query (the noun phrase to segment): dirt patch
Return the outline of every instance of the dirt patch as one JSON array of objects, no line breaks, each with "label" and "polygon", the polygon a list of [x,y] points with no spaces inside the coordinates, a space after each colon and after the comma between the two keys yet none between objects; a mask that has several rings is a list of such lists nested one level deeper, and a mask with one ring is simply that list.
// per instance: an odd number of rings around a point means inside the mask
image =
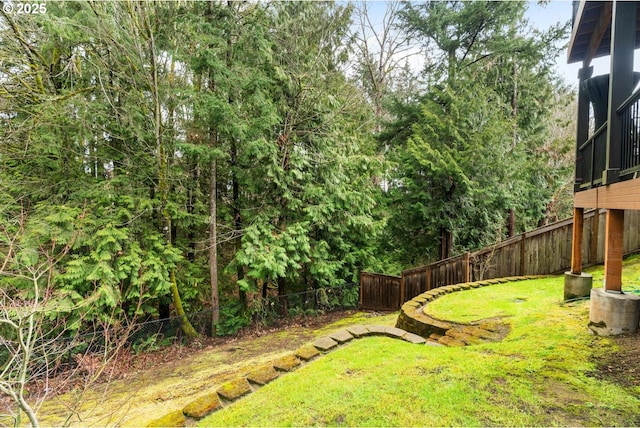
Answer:
[{"label": "dirt patch", "polygon": [[636,397],[640,398],[640,367],[638,363],[640,356],[640,333],[635,334],[619,336],[609,338],[614,344],[614,350],[597,355],[597,369],[591,373],[591,376],[617,384],[629,390]]}]

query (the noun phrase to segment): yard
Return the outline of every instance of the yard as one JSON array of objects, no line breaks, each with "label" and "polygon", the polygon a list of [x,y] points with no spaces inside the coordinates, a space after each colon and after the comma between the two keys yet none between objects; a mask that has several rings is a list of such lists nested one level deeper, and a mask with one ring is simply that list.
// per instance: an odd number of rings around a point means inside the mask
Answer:
[{"label": "yard", "polygon": [[[283,376],[201,421],[200,426],[285,426],[296,425],[405,426],[443,425],[484,426],[491,425],[640,426],[640,375],[636,359],[640,351],[638,336],[610,339],[592,336],[586,327],[588,319],[588,300],[562,304],[562,276],[502,284],[447,295],[430,304],[429,311],[434,316],[462,322],[491,318],[510,324],[510,334],[502,341],[461,348],[424,346],[382,337],[371,337],[354,340]],[[394,325],[396,314],[383,315],[357,312],[323,326],[293,326],[287,330],[238,340],[219,345],[210,344],[192,355],[188,353],[146,370],[136,370],[85,395],[83,410],[71,420],[73,425],[101,425],[140,426],[211,391],[248,368],[292,351],[303,344],[347,325],[370,324]],[[625,284],[640,284],[640,257],[632,257],[625,262]],[[58,401],[51,401],[42,410],[43,424],[60,424],[62,411]],[[601,282],[602,268],[593,270],[595,286]]]},{"label": "yard", "polygon": [[[585,301],[562,304],[563,277],[558,277],[502,284],[447,295],[430,304],[430,314],[441,318],[465,322],[496,317],[511,326],[511,332],[503,341],[461,348],[418,346],[386,338],[369,338],[356,341],[270,384],[248,397],[212,415],[201,422],[200,426],[285,426],[296,425],[399,426],[493,426],[497,425],[556,426],[636,426],[640,424],[640,378],[637,365],[638,337],[607,339],[594,336],[587,329],[589,302]],[[640,284],[640,258],[628,259],[625,266],[625,284]],[[602,268],[593,270],[595,286],[601,283]]]}]

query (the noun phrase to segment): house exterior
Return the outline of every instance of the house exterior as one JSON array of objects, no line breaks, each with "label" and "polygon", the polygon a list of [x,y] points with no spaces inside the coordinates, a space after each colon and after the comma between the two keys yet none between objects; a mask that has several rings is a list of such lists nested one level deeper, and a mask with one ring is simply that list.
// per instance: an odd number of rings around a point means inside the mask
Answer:
[{"label": "house exterior", "polygon": [[[640,210],[640,90],[636,90],[640,74],[633,70],[634,52],[640,45],[640,15],[637,1],[590,1],[580,0],[573,3],[573,27],[568,49],[568,63],[583,63],[578,75],[579,80],[574,193],[574,220],[571,271],[565,275],[565,299],[577,289],[591,288],[589,276],[582,273],[582,242],[584,211],[591,208],[606,209],[605,246],[605,275],[603,287],[590,289],[591,304],[590,327],[599,334],[615,334],[636,331],[640,312],[640,298],[622,293],[622,266],[625,210]],[[606,56],[611,57],[609,74],[593,77],[592,59]],[[593,110],[593,124],[591,124],[590,105]]]}]

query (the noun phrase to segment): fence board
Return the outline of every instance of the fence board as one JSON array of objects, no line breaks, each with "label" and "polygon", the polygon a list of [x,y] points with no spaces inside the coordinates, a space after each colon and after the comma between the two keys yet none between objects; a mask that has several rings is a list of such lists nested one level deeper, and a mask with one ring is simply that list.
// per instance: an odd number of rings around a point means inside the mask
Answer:
[{"label": "fence board", "polygon": [[401,304],[401,277],[376,274],[375,273],[361,272],[360,277],[360,305],[362,309],[369,310],[377,310],[394,311],[399,309]]}]

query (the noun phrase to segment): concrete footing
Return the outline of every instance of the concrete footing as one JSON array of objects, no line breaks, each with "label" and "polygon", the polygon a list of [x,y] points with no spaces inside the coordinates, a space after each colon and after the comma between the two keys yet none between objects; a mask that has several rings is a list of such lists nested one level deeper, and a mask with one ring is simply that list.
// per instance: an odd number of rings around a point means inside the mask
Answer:
[{"label": "concrete footing", "polygon": [[603,336],[607,336],[633,333],[637,331],[640,320],[640,297],[634,295],[613,293],[607,292],[602,288],[591,289],[590,300],[590,317],[589,328],[597,334]]},{"label": "concrete footing", "polygon": [[592,289],[593,280],[592,275],[585,273],[576,274],[569,272],[565,272],[564,281],[564,301],[584,297],[589,297]]}]

